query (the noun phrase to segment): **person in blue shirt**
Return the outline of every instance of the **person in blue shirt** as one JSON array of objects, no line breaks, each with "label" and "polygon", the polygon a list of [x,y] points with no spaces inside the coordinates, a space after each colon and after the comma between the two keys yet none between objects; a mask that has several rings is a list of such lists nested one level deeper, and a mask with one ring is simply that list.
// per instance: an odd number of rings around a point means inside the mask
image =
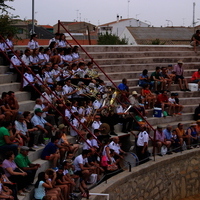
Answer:
[{"label": "person in blue shirt", "polygon": [[58,161],[60,157],[60,155],[59,150],[57,146],[58,141],[59,141],[57,137],[53,136],[51,139],[51,142],[48,143],[43,150],[41,155],[41,159],[52,161],[52,168],[55,169],[56,169]]}]

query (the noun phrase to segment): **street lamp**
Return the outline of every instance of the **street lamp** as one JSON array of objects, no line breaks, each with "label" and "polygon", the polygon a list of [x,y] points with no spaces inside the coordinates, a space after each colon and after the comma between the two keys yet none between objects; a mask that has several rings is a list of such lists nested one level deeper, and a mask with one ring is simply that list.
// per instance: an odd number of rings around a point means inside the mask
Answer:
[{"label": "street lamp", "polygon": [[34,0],[32,0],[32,34],[34,34]]},{"label": "street lamp", "polygon": [[170,20],[165,20],[168,22],[167,25],[168,26],[169,26],[169,22],[171,22],[173,28],[173,22]]}]

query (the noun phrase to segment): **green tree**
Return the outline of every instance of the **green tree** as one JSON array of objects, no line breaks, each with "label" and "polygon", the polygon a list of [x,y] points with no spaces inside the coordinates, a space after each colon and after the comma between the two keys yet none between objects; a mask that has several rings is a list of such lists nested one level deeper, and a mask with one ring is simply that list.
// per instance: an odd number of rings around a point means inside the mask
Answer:
[{"label": "green tree", "polygon": [[124,39],[121,39],[117,36],[106,32],[106,34],[103,34],[99,35],[98,41],[98,45],[124,45],[128,44],[127,39],[123,38]]},{"label": "green tree", "polygon": [[14,0],[0,0],[0,28],[1,26],[0,31],[0,35],[5,36],[9,34],[13,34],[14,35],[16,34],[18,30],[17,27],[13,26],[17,21],[12,19],[14,19],[18,16],[9,16],[11,15],[9,11],[9,10],[13,10],[15,9],[8,5],[7,6],[6,2],[10,2]]}]

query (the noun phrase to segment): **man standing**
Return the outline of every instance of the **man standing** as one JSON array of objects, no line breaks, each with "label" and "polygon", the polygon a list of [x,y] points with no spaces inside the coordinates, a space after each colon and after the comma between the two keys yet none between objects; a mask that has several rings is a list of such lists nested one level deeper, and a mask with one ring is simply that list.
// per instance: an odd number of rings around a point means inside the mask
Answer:
[{"label": "man standing", "polygon": [[15,158],[15,162],[18,166],[19,167],[24,171],[27,173],[28,183],[33,183],[35,175],[37,170],[40,166],[40,164],[32,164],[28,157],[29,148],[25,146],[22,146],[20,149],[20,154],[18,154]]},{"label": "man standing", "polygon": [[139,160],[139,164],[142,164],[148,161],[149,161],[148,143],[149,137],[148,132],[147,134],[146,127],[143,125],[140,126],[141,130],[139,134],[138,133],[137,143],[136,152]]}]

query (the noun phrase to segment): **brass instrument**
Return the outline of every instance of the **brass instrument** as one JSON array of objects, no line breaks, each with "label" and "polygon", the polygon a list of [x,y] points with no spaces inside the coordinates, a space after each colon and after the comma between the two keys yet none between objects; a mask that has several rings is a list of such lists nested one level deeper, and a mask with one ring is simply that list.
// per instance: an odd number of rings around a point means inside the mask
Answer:
[{"label": "brass instrument", "polygon": [[90,69],[92,70],[88,70],[87,75],[88,73],[88,76],[92,78],[96,78],[99,77],[98,71],[95,69]]}]

